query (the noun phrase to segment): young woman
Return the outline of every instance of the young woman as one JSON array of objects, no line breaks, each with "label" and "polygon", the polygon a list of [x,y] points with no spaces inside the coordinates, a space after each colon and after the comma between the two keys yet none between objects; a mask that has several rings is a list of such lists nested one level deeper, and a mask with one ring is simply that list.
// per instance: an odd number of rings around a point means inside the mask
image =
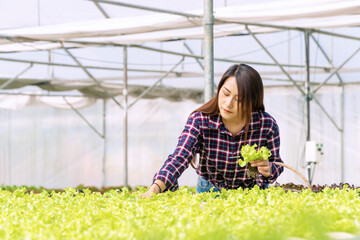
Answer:
[{"label": "young woman", "polygon": [[[184,129],[179,138],[178,144],[173,154],[169,156],[160,170],[153,178],[153,182],[148,191],[140,196],[145,197],[151,197],[152,193],[158,194],[167,190],[173,191],[178,189],[178,179],[182,173],[190,164],[196,153],[200,155],[196,171],[199,176],[197,192],[209,191],[212,187],[214,192],[223,189],[250,188],[257,184],[262,188],[275,181],[282,172],[284,167],[277,166],[272,162],[282,162],[279,153],[280,144],[279,129],[274,119],[265,110],[263,102],[263,85],[262,80],[258,72],[247,64],[232,65],[224,74],[219,83],[216,96],[192,113],[189,117]],[[243,167],[239,166],[238,159],[241,155],[241,147],[246,144],[252,145],[257,144],[258,148],[265,145],[271,152],[271,157],[267,160],[255,160]],[[249,169],[256,167],[258,172],[254,175],[249,174]]]}]

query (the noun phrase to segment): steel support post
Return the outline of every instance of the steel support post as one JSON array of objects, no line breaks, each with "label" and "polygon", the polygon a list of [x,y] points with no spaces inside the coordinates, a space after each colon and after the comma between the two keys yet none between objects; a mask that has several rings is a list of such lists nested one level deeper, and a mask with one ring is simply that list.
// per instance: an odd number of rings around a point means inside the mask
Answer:
[{"label": "steel support post", "polygon": [[213,10],[213,0],[204,0],[204,56],[204,76],[205,80],[204,99],[205,102],[209,101],[214,95],[214,65],[213,42],[213,27],[214,23]]},{"label": "steel support post", "polygon": [[102,169],[102,181],[101,186],[104,187],[105,187],[106,175],[106,144],[107,146],[106,139],[106,99],[103,99],[103,127],[102,129],[103,133],[101,134],[85,117],[69,102],[68,101],[64,95],[63,98],[64,100],[71,108],[82,120],[86,122],[86,123],[98,136],[102,138],[103,142],[103,150]]},{"label": "steel support post", "polygon": [[104,188],[106,184],[106,164],[107,146],[107,142],[106,135],[107,137],[106,130],[106,102],[107,102],[105,98],[103,100],[103,151],[102,168],[102,187]]},{"label": "steel support post", "polygon": [[124,103],[123,101],[124,109],[124,146],[123,152],[124,150],[124,186],[128,188],[128,101],[127,80],[128,75],[127,70],[127,59],[128,61],[127,54],[127,46],[123,46],[123,65],[124,63],[123,69],[124,67],[123,76],[123,95]]},{"label": "steel support post", "polygon": [[[308,30],[304,30],[305,50],[305,58],[306,72],[305,91],[306,111],[306,117],[307,121],[306,128],[306,141],[310,141],[311,137],[311,115],[310,102],[312,99],[312,95],[310,91],[310,70],[309,66],[310,58],[309,54],[310,52],[310,44],[309,46],[310,33]],[[315,166],[314,163],[312,163],[308,162],[307,164],[308,180],[311,186],[313,171]]]},{"label": "steel support post", "polygon": [[345,174],[345,170],[344,166],[345,162],[344,157],[344,126],[345,128],[344,119],[344,84],[341,84],[341,102],[340,106],[341,112],[340,110],[341,122],[341,137],[340,135],[341,140],[341,144],[340,168],[340,182],[344,183],[345,179],[344,178]]},{"label": "steel support post", "polygon": [[[328,117],[339,131],[340,133],[340,182],[344,182],[344,173],[345,175],[344,168],[344,82],[340,76],[338,72],[336,72],[336,75],[339,80],[340,85],[341,89],[340,100],[340,126],[339,128],[335,122],[326,111],[322,107],[315,97],[314,96],[315,103],[316,101],[323,110]],[[312,34],[311,36],[313,40],[317,45],[325,57],[332,67],[334,67],[330,58],[326,53],[319,42],[319,40],[318,42]]]},{"label": "steel support post", "polygon": [[309,41],[309,32],[305,30],[304,32],[305,42],[305,51],[306,79],[305,83],[306,101],[306,107],[307,123],[306,140],[309,141],[310,141],[311,137],[310,126],[311,128],[310,121],[310,102],[312,99],[311,93],[310,90],[310,77],[309,60],[310,62],[309,55],[310,50]]}]

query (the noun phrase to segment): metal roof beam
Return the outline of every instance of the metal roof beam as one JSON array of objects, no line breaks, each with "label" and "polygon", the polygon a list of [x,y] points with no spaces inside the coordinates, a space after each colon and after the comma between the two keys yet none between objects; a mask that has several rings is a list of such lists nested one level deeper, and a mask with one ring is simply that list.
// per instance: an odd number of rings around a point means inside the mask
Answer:
[{"label": "metal roof beam", "polygon": [[[314,36],[311,33],[310,36],[316,44],[324,56],[332,67],[334,67],[332,62],[328,55],[327,55],[325,51],[322,47],[318,40],[316,40]],[[337,71],[336,74],[339,80],[340,84],[344,83],[343,82],[343,81],[339,74],[338,73]]]},{"label": "metal roof beam", "polygon": [[108,14],[106,12],[100,5],[98,2],[98,0],[92,0],[93,2],[103,15],[105,18],[109,19],[110,18]]},{"label": "metal roof beam", "polygon": [[335,33],[330,32],[322,30],[311,28],[293,27],[280,25],[274,24],[256,23],[237,21],[227,21],[219,20],[215,18],[215,23],[220,23],[218,22],[225,23],[229,23],[245,25],[252,26],[266,27],[279,29],[284,30],[288,30],[301,31],[308,30],[313,33],[318,33],[326,35],[338,37],[355,40],[360,40],[360,37],[357,37],[343,34]]},{"label": "metal roof beam", "polygon": [[107,96],[111,98],[121,109],[123,109],[122,105],[113,97],[105,87],[103,87],[99,81],[83,66],[82,65],[71,53],[68,49],[63,46],[63,48],[68,54],[82,69],[97,85],[103,89]]},{"label": "metal roof beam", "polygon": [[[71,64],[66,64],[54,63],[37,61],[25,60],[18,59],[4,58],[0,57],[0,61],[7,61],[25,63],[35,64],[44,65],[54,66],[69,67],[80,68],[80,66]],[[82,65],[87,69],[92,69],[105,70],[118,71],[122,71],[125,69],[121,68],[103,67],[92,66]],[[138,69],[128,68],[127,71],[136,72],[140,72],[159,73],[166,73],[166,71],[162,70],[154,70],[142,69]],[[176,75],[180,75],[187,72],[178,72],[174,71],[171,73],[174,73]]]},{"label": "metal roof beam", "polygon": [[[160,52],[169,54],[176,55],[193,58],[198,59],[204,59],[204,57],[203,56],[190,54],[182,53],[166,50],[159,49],[151,47],[144,46],[138,45],[128,45],[131,47],[143,49],[147,50]],[[214,61],[226,62],[235,63],[241,63],[241,62],[254,65],[274,66],[278,66],[278,65],[273,63],[255,62],[246,61],[238,60],[234,60],[219,58],[214,58]],[[300,68],[305,68],[305,66],[304,65],[286,64],[280,64],[285,67]],[[329,69],[329,67],[327,66],[310,66],[310,68]]]},{"label": "metal roof beam", "polygon": [[283,67],[275,58],[266,48],[259,40],[250,30],[247,25],[246,28],[249,33],[253,38],[263,49],[268,55],[276,64],[287,77],[301,93],[305,95],[305,94],[304,90],[300,88],[287,72]]},{"label": "metal roof beam", "polygon": [[349,57],[334,71],[329,75],[327,79],[323,81],[324,82],[320,84],[313,92],[314,95],[329,79],[330,81],[330,78],[340,70],[346,63],[360,51],[360,47]]},{"label": "metal roof beam", "polygon": [[100,138],[104,138],[104,134],[100,133],[84,116],[67,100],[65,96],[62,96],[62,97],[68,106],[70,106],[71,109],[86,123]]},{"label": "metal roof beam", "polygon": [[184,57],[175,65],[165,74],[159,79],[151,86],[149,87],[136,98],[138,99],[136,99],[130,104],[129,104],[127,109],[129,109],[138,101],[144,96],[151,90],[166,77],[167,77],[168,74],[184,61]]},{"label": "metal roof beam", "polygon": [[32,69],[33,64],[29,64],[31,65],[29,66],[18,74],[13,78],[12,78],[8,80],[0,86],[0,89],[3,89],[11,83],[18,79],[21,75],[28,71],[31,67]]},{"label": "metal roof beam", "polygon": [[[138,5],[126,3],[116,1],[106,0],[95,0],[98,2],[120,6],[133,8],[143,10],[157,12],[169,14],[182,16],[187,17],[194,17],[198,18],[202,16],[198,15],[186,13],[175,11],[173,11],[162,9],[150,7]],[[92,0],[87,0],[90,1],[94,1]]]}]

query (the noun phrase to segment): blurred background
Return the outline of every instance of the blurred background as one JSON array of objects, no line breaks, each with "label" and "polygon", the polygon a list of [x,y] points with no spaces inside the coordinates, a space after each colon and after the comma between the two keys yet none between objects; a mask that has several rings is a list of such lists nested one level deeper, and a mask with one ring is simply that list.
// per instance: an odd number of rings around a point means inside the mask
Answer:
[{"label": "blurred background", "polygon": [[[179,136],[190,113],[204,102],[205,81],[204,76],[204,1],[144,0],[125,1],[81,0],[0,0],[0,185],[31,185],[52,188],[63,188],[80,185],[92,186],[149,185],[155,173],[174,150]],[[319,0],[281,1],[214,0],[214,78],[215,88],[226,68],[236,63],[248,63],[261,74],[265,87],[265,108],[276,120],[280,128],[281,144],[281,156],[284,162],[300,171],[314,184],[350,183],[358,186],[360,182],[360,107],[360,53],[360,1]],[[189,167],[179,179],[180,185],[195,186],[197,181],[195,170]],[[292,172],[286,170],[278,179],[279,183],[304,183]],[[124,89],[129,96],[125,100]]]}]

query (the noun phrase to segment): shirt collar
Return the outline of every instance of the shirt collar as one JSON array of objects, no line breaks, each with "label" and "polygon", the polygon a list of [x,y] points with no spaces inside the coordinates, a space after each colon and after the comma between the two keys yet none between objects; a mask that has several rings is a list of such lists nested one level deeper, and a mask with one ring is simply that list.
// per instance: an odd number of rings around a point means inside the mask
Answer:
[{"label": "shirt collar", "polygon": [[[220,114],[212,116],[210,116],[209,121],[209,128],[212,129],[218,129],[222,130],[221,126],[225,127],[223,122],[222,122]],[[260,127],[260,112],[258,111],[256,112],[252,112],[251,117],[250,123],[249,125],[249,129],[254,129],[252,130],[259,129]]]}]

